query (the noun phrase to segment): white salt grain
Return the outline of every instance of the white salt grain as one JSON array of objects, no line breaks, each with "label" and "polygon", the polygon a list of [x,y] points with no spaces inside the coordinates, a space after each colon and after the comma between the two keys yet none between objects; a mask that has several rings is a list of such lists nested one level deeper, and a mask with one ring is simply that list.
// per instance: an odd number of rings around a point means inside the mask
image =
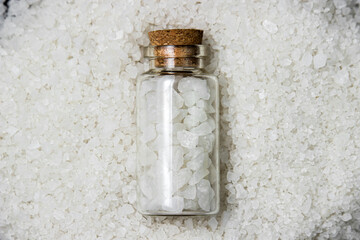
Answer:
[{"label": "white salt grain", "polygon": [[141,138],[144,143],[146,143],[154,139],[155,139],[156,135],[155,127],[154,124],[150,124],[145,127],[141,129],[143,129],[143,134]]},{"label": "white salt grain", "polygon": [[10,126],[9,127],[5,129],[5,131],[8,135],[9,134],[10,137],[14,135],[19,129],[15,128],[17,127]]},{"label": "white salt grain", "polygon": [[132,214],[134,212],[134,208],[130,205],[129,204],[125,204],[118,209],[118,214],[122,216]]},{"label": "white salt grain", "polygon": [[212,230],[213,231],[215,231],[218,225],[218,223],[215,217],[212,217],[208,222],[208,224]]},{"label": "white salt grain", "polygon": [[196,195],[196,188],[193,184],[193,187],[192,185],[188,185],[183,191],[179,192],[179,195],[182,197],[186,199],[190,199],[191,200],[195,199]]},{"label": "white salt grain", "polygon": [[301,61],[302,65],[306,66],[310,66],[312,62],[312,57],[311,53],[307,52],[305,52],[302,57]]},{"label": "white salt grain", "polygon": [[201,168],[194,172],[194,173],[190,179],[189,184],[192,185],[197,184],[199,182],[205,177],[209,174],[209,170],[203,167]]},{"label": "white salt grain", "polygon": [[200,98],[198,94],[196,92],[192,91],[188,92],[186,92],[181,95],[183,98],[186,106],[189,107],[193,106]]},{"label": "white salt grain", "polygon": [[184,130],[177,132],[177,138],[182,146],[186,148],[190,148],[191,149],[195,148],[198,143],[198,136],[195,134],[191,132]]},{"label": "white salt grain", "polygon": [[262,24],[266,31],[268,31],[268,32],[273,34],[277,32],[278,30],[278,28],[276,24],[268,20],[264,20]]},{"label": "white salt grain", "polygon": [[189,229],[193,229],[193,222],[191,218],[189,218],[184,221],[185,225],[186,228]]},{"label": "white salt grain", "polygon": [[341,216],[339,217],[344,221],[348,221],[352,219],[352,218],[351,214],[347,213],[346,213]]},{"label": "white salt grain", "polygon": [[184,208],[184,199],[182,197],[176,196],[171,199],[170,205],[164,205],[163,210],[170,212],[176,213],[180,213]]},{"label": "white salt grain", "polygon": [[181,188],[186,184],[187,184],[192,176],[192,174],[191,170],[187,169],[188,168],[184,168],[175,173],[175,176],[173,176],[173,191],[175,192],[179,190]]},{"label": "white salt grain", "polygon": [[337,9],[341,9],[345,7],[346,7],[347,4],[345,0],[333,0],[334,4]]},{"label": "white salt grain", "polygon": [[190,110],[188,110],[191,115],[194,116],[195,120],[199,122],[203,122],[207,119],[207,115],[205,111],[201,108],[199,108],[195,106],[192,107],[188,109]]},{"label": "white salt grain", "polygon": [[315,54],[314,61],[314,68],[317,69],[324,67],[326,65],[327,57],[325,54],[321,53],[320,53],[316,55]]},{"label": "white salt grain", "polygon": [[215,128],[215,124],[213,120],[211,119],[210,119],[207,121],[202,123],[198,126],[192,129],[191,128],[191,133],[193,133],[195,135],[203,136],[211,133]]},{"label": "white salt grain", "polygon": [[199,206],[205,211],[209,211],[212,198],[214,197],[214,193],[213,189],[212,189],[209,181],[204,179],[201,179],[197,185],[197,196],[199,200],[198,201]]},{"label": "white salt grain", "polygon": [[191,210],[197,210],[199,208],[198,204],[196,200],[185,199],[184,202],[184,209]]}]

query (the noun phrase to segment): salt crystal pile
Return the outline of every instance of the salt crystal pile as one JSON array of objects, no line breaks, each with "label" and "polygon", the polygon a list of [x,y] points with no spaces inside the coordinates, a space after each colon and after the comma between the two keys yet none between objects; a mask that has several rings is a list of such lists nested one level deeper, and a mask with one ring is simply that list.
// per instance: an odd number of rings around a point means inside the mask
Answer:
[{"label": "salt crystal pile", "polygon": [[[125,239],[262,239],[270,240],[317,239],[360,239],[359,187],[360,183],[360,109],[360,36],[359,31],[360,15],[359,0],[255,1],[230,1],[207,0],[194,2],[173,0],[157,2],[153,1],[116,0],[102,1],[82,0],[70,1],[8,0],[9,9],[0,4],[0,240],[25,239]],[[220,148],[223,206],[224,211],[216,216],[216,220],[196,217],[178,218],[147,218],[140,215],[135,206],[137,200],[134,162],[136,157],[135,75],[146,70],[139,46],[148,46],[148,30],[170,28],[204,28],[206,44],[212,45],[214,55],[209,70],[219,77],[222,112],[220,122],[222,126]],[[192,201],[197,191],[196,185],[190,185],[179,192],[186,208],[197,207]],[[152,166],[159,156],[148,146],[143,155],[148,156],[145,166]],[[198,145],[211,146],[213,137],[199,136]],[[183,107],[175,119],[180,122],[189,114]],[[184,123],[176,123],[173,131],[187,130]],[[200,99],[195,105],[201,108],[212,108]],[[185,159],[180,157],[176,168],[183,168]],[[187,148],[181,147],[183,154],[175,153],[185,157]],[[161,124],[155,123],[155,130],[162,129]]]},{"label": "salt crystal pile", "polygon": [[216,207],[215,187],[216,173],[215,169],[216,161],[214,152],[216,123],[215,118],[214,97],[210,98],[211,93],[207,80],[193,77],[184,77],[178,81],[177,90],[172,87],[175,82],[175,76],[161,76],[155,78],[145,79],[140,85],[140,107],[139,112],[144,114],[139,117],[140,139],[139,159],[140,165],[139,193],[140,201],[140,208],[146,213],[163,213],[176,214],[185,211],[201,211],[208,212],[213,211]]}]

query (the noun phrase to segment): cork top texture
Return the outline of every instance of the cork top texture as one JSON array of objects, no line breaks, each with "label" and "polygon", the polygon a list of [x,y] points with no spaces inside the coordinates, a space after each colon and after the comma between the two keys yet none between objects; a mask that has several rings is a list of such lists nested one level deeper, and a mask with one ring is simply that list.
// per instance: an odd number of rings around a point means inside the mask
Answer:
[{"label": "cork top texture", "polygon": [[194,29],[165,29],[167,30],[162,30],[152,31],[148,33],[149,38],[151,43],[151,45],[155,46],[170,45],[193,45],[202,44],[203,31],[202,30]]}]

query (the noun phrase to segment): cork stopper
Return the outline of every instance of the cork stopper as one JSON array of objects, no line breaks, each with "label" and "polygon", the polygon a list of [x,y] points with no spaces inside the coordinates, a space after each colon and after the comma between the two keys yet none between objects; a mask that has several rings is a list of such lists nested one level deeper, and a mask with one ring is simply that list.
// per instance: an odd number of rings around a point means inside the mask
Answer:
[{"label": "cork stopper", "polygon": [[167,30],[162,30],[152,31],[148,33],[149,38],[151,43],[151,45],[157,46],[168,45],[193,45],[202,44],[202,40],[203,32],[202,30],[194,29],[165,29]]},{"label": "cork stopper", "polygon": [[164,68],[184,67],[195,68],[199,68],[203,67],[203,58],[206,54],[205,53],[204,46],[200,45],[202,44],[203,31],[196,29],[168,29],[166,30],[162,30],[152,31],[148,33],[151,44],[147,49],[146,55],[153,59],[153,63],[155,67]]}]

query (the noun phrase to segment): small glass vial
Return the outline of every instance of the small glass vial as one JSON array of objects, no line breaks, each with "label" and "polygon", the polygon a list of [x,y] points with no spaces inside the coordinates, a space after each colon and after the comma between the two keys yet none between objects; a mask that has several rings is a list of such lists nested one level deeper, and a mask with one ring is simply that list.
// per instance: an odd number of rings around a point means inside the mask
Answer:
[{"label": "small glass vial", "polygon": [[205,72],[204,67],[204,59],[207,54],[206,47],[201,45],[202,37],[202,31],[193,29],[174,29],[149,32],[151,45],[145,49],[145,57],[149,58],[150,70],[141,75],[137,82],[137,177],[138,185],[137,196],[138,210],[145,215],[209,215],[216,214],[219,209],[219,107],[218,84],[217,78]]}]

